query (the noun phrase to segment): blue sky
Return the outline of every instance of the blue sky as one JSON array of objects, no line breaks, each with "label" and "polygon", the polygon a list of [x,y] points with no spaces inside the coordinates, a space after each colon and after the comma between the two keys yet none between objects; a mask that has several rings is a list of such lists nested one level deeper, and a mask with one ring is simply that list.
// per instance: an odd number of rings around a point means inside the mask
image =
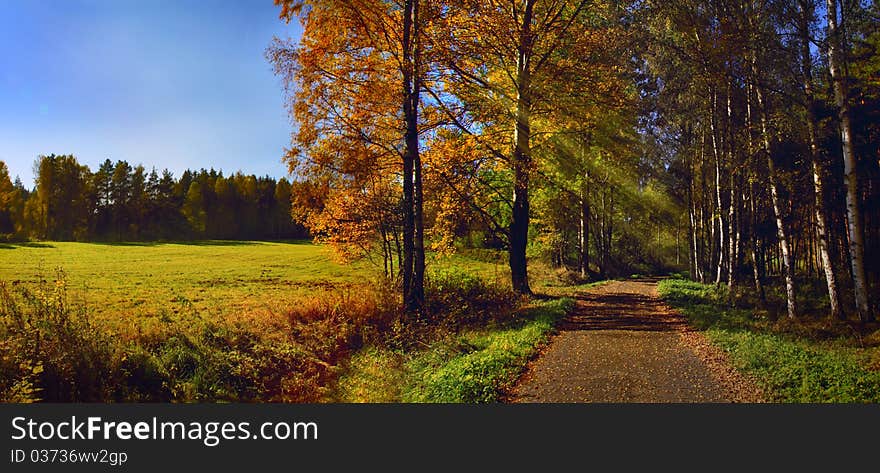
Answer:
[{"label": "blue sky", "polygon": [[204,167],[279,177],[288,175],[280,157],[290,138],[291,125],[284,105],[279,81],[263,55],[273,36],[298,38],[299,23],[283,24],[271,0],[0,0],[0,157],[28,188],[33,185],[32,164],[39,154],[73,154],[94,170],[106,158],[173,171],[177,177],[183,169]]}]

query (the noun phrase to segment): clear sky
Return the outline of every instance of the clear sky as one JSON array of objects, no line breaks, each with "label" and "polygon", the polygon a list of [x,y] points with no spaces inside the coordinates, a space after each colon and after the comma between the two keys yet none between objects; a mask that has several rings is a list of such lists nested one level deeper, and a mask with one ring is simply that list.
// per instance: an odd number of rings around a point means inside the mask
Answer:
[{"label": "clear sky", "polygon": [[29,189],[33,184],[32,164],[39,154],[73,154],[94,170],[106,158],[172,171],[178,177],[184,168],[220,168],[227,174],[235,171],[280,177],[288,174],[280,159],[289,140],[291,125],[284,106],[280,84],[263,54],[273,36],[298,38],[299,23],[283,24],[271,0],[0,0],[0,157]]}]

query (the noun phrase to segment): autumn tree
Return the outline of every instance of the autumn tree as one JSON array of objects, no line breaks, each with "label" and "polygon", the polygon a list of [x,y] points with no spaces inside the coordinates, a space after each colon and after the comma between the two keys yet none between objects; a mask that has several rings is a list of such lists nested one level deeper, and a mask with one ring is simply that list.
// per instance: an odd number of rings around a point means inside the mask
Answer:
[{"label": "autumn tree", "polygon": [[536,169],[536,154],[552,131],[564,128],[563,122],[575,119],[580,104],[589,103],[606,94],[614,97],[613,80],[603,81],[602,69],[598,67],[605,59],[601,45],[613,40],[613,30],[606,25],[615,23],[617,8],[600,2],[523,0],[518,2],[474,1],[457,2],[448,9],[439,29],[432,37],[433,43],[445,45],[439,60],[439,77],[427,82],[434,100],[442,104],[452,122],[475,139],[484,154],[503,166],[510,174],[510,196],[506,198],[511,216],[506,235],[512,284],[517,292],[530,294],[526,254],[529,239],[531,182]]},{"label": "autumn tree", "polygon": [[420,152],[422,69],[422,29],[427,23],[425,0],[383,1],[377,0],[304,2],[277,0],[283,20],[290,21],[297,15],[303,24],[303,34],[299,44],[276,40],[267,52],[277,74],[284,78],[291,114],[297,125],[292,147],[286,158],[291,170],[301,178],[321,182],[330,192],[308,216],[306,223],[316,235],[333,243],[344,252],[354,247],[367,249],[370,236],[381,236],[383,254],[393,236],[396,217],[387,211],[399,185],[403,253],[400,271],[404,303],[408,311],[419,312],[424,304],[424,242],[422,168]]}]

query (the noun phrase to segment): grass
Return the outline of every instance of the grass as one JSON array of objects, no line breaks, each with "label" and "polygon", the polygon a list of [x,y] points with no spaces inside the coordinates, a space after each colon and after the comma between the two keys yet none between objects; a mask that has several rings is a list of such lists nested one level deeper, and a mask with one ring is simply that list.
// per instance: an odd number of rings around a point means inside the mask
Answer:
[{"label": "grass", "polygon": [[496,325],[467,329],[432,342],[417,350],[409,351],[370,346],[354,355],[338,386],[337,399],[346,402],[406,402],[477,403],[496,402],[513,386],[528,361],[547,340],[554,329],[556,321],[572,309],[572,299],[557,299],[552,301],[542,302],[517,312],[515,317]]},{"label": "grass", "polygon": [[316,402],[332,400],[331,390],[345,361],[365,345],[393,346],[412,354],[430,332],[434,340],[483,329],[510,315],[518,303],[497,263],[461,255],[431,257],[426,285],[428,317],[425,321],[402,316],[397,292],[379,277],[378,269],[363,261],[348,265],[334,262],[328,248],[305,242],[267,242],[209,241],[193,242],[91,244],[52,242],[4,245],[0,250],[0,400],[33,401],[178,401],[182,402],[257,401]]},{"label": "grass", "polygon": [[276,301],[284,301],[308,291],[329,287],[351,286],[357,282],[359,272],[368,270],[364,265],[346,266],[334,262],[327,249],[304,242],[234,242],[99,244],[91,243],[54,242],[41,247],[21,246],[0,251],[0,279],[31,284],[52,277],[56,268],[63,268],[70,287],[83,302],[94,309],[96,318],[115,320],[122,316],[132,319],[165,317],[190,311],[205,313],[244,311]]},{"label": "grass", "polygon": [[[106,324],[121,324],[130,328],[142,328],[162,320],[175,319],[194,313],[215,317],[266,309],[279,311],[302,297],[315,295],[323,291],[343,290],[370,285],[378,278],[378,269],[365,260],[346,265],[335,261],[329,248],[306,241],[272,242],[242,241],[203,241],[197,242],[139,243],[108,243],[43,242],[5,245],[0,250],[0,280],[31,285],[54,278],[56,268],[62,268],[72,295],[91,308],[94,317]],[[466,269],[482,276],[505,279],[504,267],[454,254],[450,257],[430,258],[429,266]]]},{"label": "grass", "polygon": [[773,321],[748,308],[733,308],[728,306],[723,289],[679,279],[668,279],[660,283],[659,290],[662,297],[685,314],[693,326],[703,331],[710,340],[727,352],[736,368],[754,377],[775,402],[813,403],[880,402],[880,373],[874,361],[877,357],[876,334],[868,337],[858,337],[846,326],[833,324],[823,320],[803,320],[799,322]]},{"label": "grass", "polygon": [[121,330],[91,316],[90,307],[71,301],[64,277],[60,275],[54,281],[28,286],[0,281],[0,402],[52,401],[56,402],[163,401],[191,402],[252,401],[318,402],[326,398],[327,388],[336,376],[336,366],[364,341],[380,332],[399,314],[398,305],[383,288],[329,292],[316,298],[304,298],[282,312],[263,311],[211,318],[191,315],[165,321],[150,330]]}]

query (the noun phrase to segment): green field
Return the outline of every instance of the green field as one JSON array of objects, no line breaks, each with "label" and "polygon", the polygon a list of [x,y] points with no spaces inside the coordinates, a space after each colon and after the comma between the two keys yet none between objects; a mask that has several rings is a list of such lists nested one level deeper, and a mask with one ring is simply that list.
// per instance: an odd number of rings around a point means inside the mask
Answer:
[{"label": "green field", "polygon": [[[9,401],[270,401],[311,402],[332,400],[336,377],[351,355],[367,343],[399,347],[407,344],[419,347],[469,326],[480,326],[511,315],[519,303],[510,291],[506,267],[496,253],[443,256],[432,255],[428,262],[428,307],[434,319],[428,326],[402,316],[397,291],[382,279],[381,268],[367,259],[349,263],[336,262],[330,248],[305,241],[273,242],[247,241],[202,241],[190,242],[100,244],[96,243],[42,242],[0,245],[0,398]],[[533,350],[540,339],[532,337],[528,346]],[[508,372],[520,366],[498,364]]]},{"label": "green field", "polygon": [[[257,309],[283,310],[285,306],[305,295],[319,294],[323,291],[372,284],[380,277],[379,267],[366,260],[344,264],[335,260],[330,249],[307,241],[273,242],[245,241],[200,241],[168,243],[95,243],[47,242],[0,245],[0,281],[34,283],[42,280],[56,280],[58,268],[63,270],[70,294],[77,302],[83,302],[95,316],[108,322],[141,321],[188,312],[223,315],[234,312],[243,313]],[[429,259],[429,267],[468,271],[490,279],[503,277],[505,265],[454,256]]]},{"label": "green field", "polygon": [[360,263],[348,266],[335,262],[328,249],[305,242],[204,241],[183,243],[105,244],[61,242],[7,245],[0,252],[0,280],[30,282],[56,279],[58,267],[63,270],[71,295],[87,305],[96,316],[143,318],[158,317],[187,310],[205,313],[252,309],[261,306],[281,304],[304,292],[363,283],[373,278],[375,271],[368,263]]}]

